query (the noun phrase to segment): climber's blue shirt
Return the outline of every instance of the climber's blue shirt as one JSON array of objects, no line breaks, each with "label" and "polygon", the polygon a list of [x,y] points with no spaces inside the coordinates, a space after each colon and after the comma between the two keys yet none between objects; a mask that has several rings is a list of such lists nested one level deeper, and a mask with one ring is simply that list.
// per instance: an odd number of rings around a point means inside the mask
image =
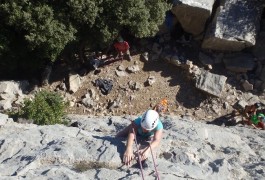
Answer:
[{"label": "climber's blue shirt", "polygon": [[141,127],[141,121],[142,117],[141,116],[139,117],[138,118],[134,120],[135,125],[136,125],[138,130],[137,131],[138,134],[143,137],[149,137],[155,134],[153,133],[158,130],[163,129],[163,125],[161,121],[159,120],[158,119],[158,124],[152,131],[148,132],[145,133],[145,131],[144,133]]}]

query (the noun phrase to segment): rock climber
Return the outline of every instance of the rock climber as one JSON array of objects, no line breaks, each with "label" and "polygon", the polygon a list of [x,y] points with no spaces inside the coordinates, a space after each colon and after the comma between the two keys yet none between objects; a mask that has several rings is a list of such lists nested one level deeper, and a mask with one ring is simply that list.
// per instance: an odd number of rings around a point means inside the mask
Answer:
[{"label": "rock climber", "polygon": [[131,165],[133,159],[135,158],[133,150],[134,138],[135,138],[134,133],[135,132],[137,136],[139,136],[145,139],[146,140],[150,140],[151,138],[150,145],[139,150],[140,157],[142,161],[146,160],[148,157],[152,147],[152,151],[159,146],[160,142],[162,138],[163,125],[159,118],[159,113],[154,110],[147,110],[143,115],[137,118],[128,126],[123,130],[116,135],[116,137],[124,137],[128,136],[126,145],[126,149],[124,154],[123,156],[123,160],[124,164],[129,165]]}]

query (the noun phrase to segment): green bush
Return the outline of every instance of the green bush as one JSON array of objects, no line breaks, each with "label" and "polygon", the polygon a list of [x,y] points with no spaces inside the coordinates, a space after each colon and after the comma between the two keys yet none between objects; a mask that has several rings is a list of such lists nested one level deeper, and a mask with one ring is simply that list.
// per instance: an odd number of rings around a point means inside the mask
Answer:
[{"label": "green bush", "polygon": [[43,91],[39,91],[41,92],[36,93],[35,97],[32,101],[28,99],[25,100],[20,113],[21,116],[27,119],[32,119],[35,124],[42,125],[63,124],[65,124],[65,121],[63,120],[64,114],[65,116],[65,111],[68,106],[68,103],[64,102],[64,101],[61,95],[55,92]]}]

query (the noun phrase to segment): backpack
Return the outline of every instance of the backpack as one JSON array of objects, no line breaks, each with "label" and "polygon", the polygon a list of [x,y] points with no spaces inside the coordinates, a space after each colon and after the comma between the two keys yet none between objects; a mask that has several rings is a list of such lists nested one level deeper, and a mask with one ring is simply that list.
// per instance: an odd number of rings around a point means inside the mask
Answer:
[{"label": "backpack", "polygon": [[100,89],[102,93],[102,94],[106,95],[109,94],[112,89],[113,85],[113,81],[111,80],[102,79],[98,79],[95,81],[95,85],[100,88]]}]

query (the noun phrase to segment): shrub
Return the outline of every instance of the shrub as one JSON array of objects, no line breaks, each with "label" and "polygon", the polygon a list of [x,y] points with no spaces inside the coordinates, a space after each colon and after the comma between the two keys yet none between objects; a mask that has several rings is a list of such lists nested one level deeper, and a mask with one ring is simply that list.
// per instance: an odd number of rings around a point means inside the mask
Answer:
[{"label": "shrub", "polygon": [[64,102],[64,101],[61,95],[55,92],[43,91],[39,91],[41,92],[36,93],[35,97],[32,101],[28,99],[25,100],[20,113],[21,116],[27,119],[32,119],[34,124],[42,125],[63,124],[65,123],[63,119],[64,114],[65,116],[65,111],[68,106],[68,103]]}]

